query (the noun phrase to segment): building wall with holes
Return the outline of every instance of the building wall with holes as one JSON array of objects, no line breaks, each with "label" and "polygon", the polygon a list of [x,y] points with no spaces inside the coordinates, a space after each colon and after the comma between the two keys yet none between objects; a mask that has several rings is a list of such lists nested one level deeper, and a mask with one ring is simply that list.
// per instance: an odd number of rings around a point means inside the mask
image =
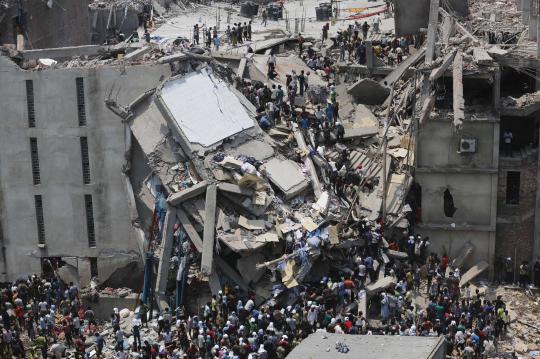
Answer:
[{"label": "building wall with holes", "polygon": [[[491,266],[492,272],[495,255],[495,240],[498,169],[499,119],[489,111],[485,111],[467,115],[461,129],[457,130],[453,124],[453,114],[440,110],[435,116],[420,126],[417,150],[417,164],[415,179],[421,187],[422,199],[422,221],[415,226],[418,233],[429,236],[433,247],[438,253],[447,252],[451,258],[459,255],[462,248],[469,242],[476,248],[466,265],[472,265],[480,261],[487,261]],[[444,193],[447,188],[450,192],[457,209],[452,217],[447,217],[444,210]],[[465,152],[459,147],[462,139],[476,139],[475,150],[471,152]]]},{"label": "building wall with holes", "polygon": [[[126,141],[124,123],[105,106],[105,99],[110,95],[120,104],[127,104],[145,91],[156,86],[162,76],[170,74],[169,66],[140,65],[126,68],[107,66],[97,68],[55,69],[35,71],[22,71],[7,59],[0,55],[0,75],[5,86],[0,86],[0,119],[0,219],[5,256],[0,256],[0,268],[4,280],[11,280],[25,274],[40,273],[40,257],[97,257],[100,272],[105,272],[105,268],[139,259],[139,248],[134,236],[128,203],[128,196],[122,168],[125,162]],[[84,184],[80,137],[87,137],[89,153],[90,183]],[[92,195],[95,248],[89,244],[85,195]],[[40,184],[34,184],[29,138],[37,138]],[[83,78],[86,125],[80,126],[76,78]],[[41,195],[43,209],[44,245],[39,245],[35,195]],[[26,80],[32,80],[33,86],[35,128],[29,126]]]},{"label": "building wall with holes", "polygon": [[[497,198],[498,202],[496,236],[496,256],[510,257],[518,263],[524,260],[531,262],[537,258],[533,258],[534,244],[534,224],[536,205],[537,179],[538,165],[538,156],[537,150],[523,153],[519,158],[515,157],[511,159],[507,158],[501,159],[501,165],[499,171],[499,176]],[[519,173],[519,199],[518,203],[508,203],[507,198],[507,180],[509,171],[515,172]]]}]

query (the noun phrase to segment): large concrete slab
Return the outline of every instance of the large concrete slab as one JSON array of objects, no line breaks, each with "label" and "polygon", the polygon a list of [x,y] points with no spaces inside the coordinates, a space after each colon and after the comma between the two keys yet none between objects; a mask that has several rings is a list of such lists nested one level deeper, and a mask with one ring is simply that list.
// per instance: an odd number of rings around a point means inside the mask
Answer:
[{"label": "large concrete slab", "polygon": [[205,69],[198,73],[193,73],[167,82],[161,90],[161,97],[179,128],[190,143],[200,145],[206,148],[244,130],[254,127],[254,122],[239,99],[226,82],[210,74]]},{"label": "large concrete slab", "polygon": [[300,170],[299,166],[294,162],[290,160],[282,160],[275,158],[273,158],[265,164],[266,173],[271,182],[283,192],[286,198],[291,198],[297,195],[303,191],[309,186],[309,182],[302,172]]},{"label": "large concrete slab", "polygon": [[383,103],[390,94],[390,88],[387,87],[371,79],[366,78],[358,81],[349,87],[347,90],[348,93],[353,96],[356,101],[361,104],[372,105],[378,105]]},{"label": "large concrete slab", "polygon": [[[297,346],[292,351],[287,357],[289,359],[333,359],[340,358],[385,359],[389,358],[412,359],[445,359],[445,342],[443,337],[401,336],[365,335],[355,335],[328,333],[321,333],[317,332],[310,335]],[[349,348],[349,352],[344,354],[337,351],[335,347],[337,342],[344,343]]]},{"label": "large concrete slab", "polygon": [[484,261],[482,261],[475,265],[462,275],[460,282],[460,286],[462,286],[474,279],[489,267],[488,263]]},{"label": "large concrete slab", "polygon": [[239,155],[243,155],[251,157],[261,161],[269,158],[274,155],[274,150],[272,146],[266,142],[258,140],[251,140],[253,141],[248,141],[231,150],[228,154],[235,157]]}]

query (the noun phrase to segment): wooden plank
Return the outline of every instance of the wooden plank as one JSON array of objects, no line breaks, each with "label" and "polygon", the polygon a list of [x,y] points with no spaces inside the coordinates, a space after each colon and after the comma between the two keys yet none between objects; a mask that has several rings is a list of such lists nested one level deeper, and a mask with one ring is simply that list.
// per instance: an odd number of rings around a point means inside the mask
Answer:
[{"label": "wooden plank", "polygon": [[460,128],[465,118],[465,107],[463,93],[463,56],[460,50],[456,55],[454,59],[453,66],[453,99],[454,121],[454,125],[456,128]]},{"label": "wooden plank", "polygon": [[213,184],[208,186],[206,193],[206,205],[203,238],[203,244],[201,262],[201,272],[206,275],[211,275],[213,267],[213,260],[215,236],[216,209],[217,195],[217,185]]}]

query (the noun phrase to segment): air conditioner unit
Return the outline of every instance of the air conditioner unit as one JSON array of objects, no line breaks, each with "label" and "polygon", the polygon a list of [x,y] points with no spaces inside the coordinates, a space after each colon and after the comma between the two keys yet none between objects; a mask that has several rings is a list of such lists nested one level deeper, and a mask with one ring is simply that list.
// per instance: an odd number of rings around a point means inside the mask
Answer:
[{"label": "air conditioner unit", "polygon": [[471,138],[462,138],[461,140],[460,138],[459,151],[461,153],[475,153],[477,150],[477,139]]}]

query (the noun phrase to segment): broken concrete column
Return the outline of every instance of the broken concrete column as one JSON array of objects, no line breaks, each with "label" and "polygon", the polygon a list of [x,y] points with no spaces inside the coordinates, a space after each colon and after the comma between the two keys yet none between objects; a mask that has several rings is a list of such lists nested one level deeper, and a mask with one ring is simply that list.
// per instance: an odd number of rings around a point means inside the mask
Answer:
[{"label": "broken concrete column", "polygon": [[177,220],[176,208],[169,206],[166,214],[163,231],[162,232],[162,252],[160,257],[156,282],[156,288],[155,290],[158,298],[163,298],[165,295],[169,270],[169,264],[170,262],[173,243],[174,226]]},{"label": "broken concrete column", "polygon": [[197,184],[191,187],[172,194],[167,198],[168,204],[172,206],[176,206],[187,200],[195,197],[205,192],[208,185],[207,181],[202,181]]},{"label": "broken concrete column", "polygon": [[216,209],[217,195],[217,185],[213,184],[208,186],[206,194],[204,226],[203,239],[203,246],[201,262],[201,270],[203,274],[208,275],[212,274],[215,236]]},{"label": "broken concrete column", "polygon": [[454,124],[455,128],[460,128],[465,118],[465,112],[464,114],[465,107],[463,93],[463,56],[460,50],[456,55],[454,59],[453,66],[453,98],[454,120]]}]

